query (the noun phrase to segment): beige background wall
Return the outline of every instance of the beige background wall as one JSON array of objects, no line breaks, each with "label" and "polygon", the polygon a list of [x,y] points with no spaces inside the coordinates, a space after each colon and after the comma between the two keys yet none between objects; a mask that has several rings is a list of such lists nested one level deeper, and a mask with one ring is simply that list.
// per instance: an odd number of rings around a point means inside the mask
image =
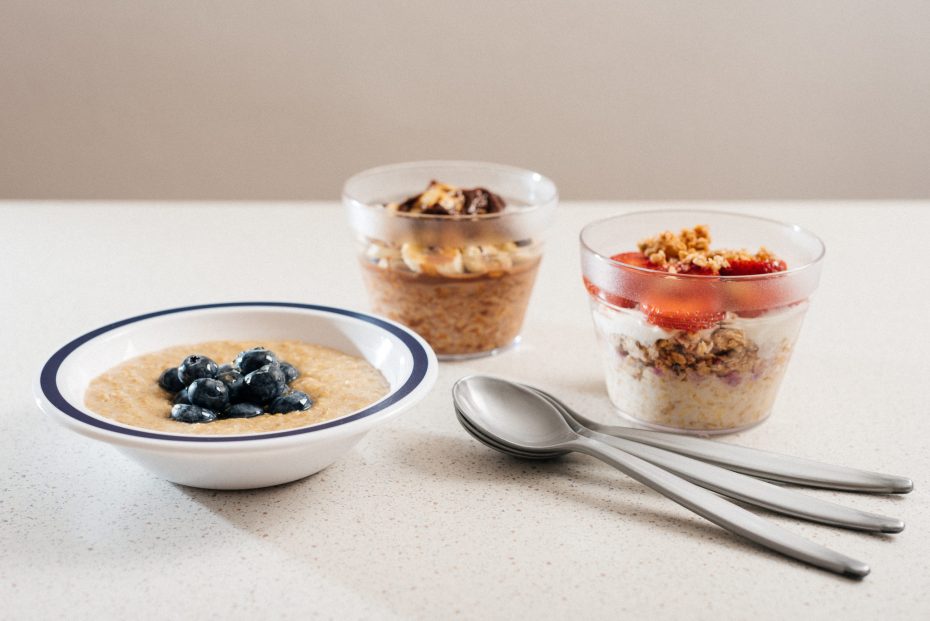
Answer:
[{"label": "beige background wall", "polygon": [[335,198],[346,175],[373,164],[424,158],[486,159],[528,166],[554,176],[567,198],[729,198],[930,197],[930,1],[878,1],[581,1],[498,2],[351,0],[340,2],[250,0],[151,2],[136,0],[0,0],[0,198]]}]

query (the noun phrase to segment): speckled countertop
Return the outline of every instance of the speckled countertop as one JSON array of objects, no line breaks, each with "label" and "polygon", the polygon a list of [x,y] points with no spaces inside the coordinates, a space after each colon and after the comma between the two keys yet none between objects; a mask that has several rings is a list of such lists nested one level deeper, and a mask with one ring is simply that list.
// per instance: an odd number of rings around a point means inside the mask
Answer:
[{"label": "speckled countertop", "polygon": [[[341,208],[332,203],[7,203],[0,203],[0,305],[5,353],[0,382],[6,405],[0,419],[0,618],[239,618],[426,619],[463,618],[820,619],[930,619],[930,465],[926,349],[930,341],[930,291],[919,233],[930,228],[929,203],[769,203],[684,205],[734,209],[796,222],[822,235],[829,249],[823,277],[770,421],[726,441],[913,477],[917,491],[903,498],[810,492],[860,508],[904,518],[908,529],[896,536],[861,534],[765,513],[768,518],[823,544],[871,563],[872,574],[859,583],[801,565],[738,539],[593,459],[577,455],[555,463],[526,463],[503,457],[477,444],[458,426],[451,407],[450,385],[466,373],[492,373],[546,386],[582,411],[602,420],[610,416],[585,295],[579,280],[577,233],[587,221],[644,206],[631,203],[574,203],[560,207],[518,349],[495,358],[443,365],[435,391],[413,411],[371,433],[343,459],[316,476],[281,487],[245,492],[217,492],[181,487],[155,478],[110,447],[70,433],[42,416],[33,403],[32,384],[45,357],[67,339],[101,324],[150,310],[213,301],[272,298],[368,309]],[[192,278],[204,268],[193,256],[215,256],[218,278]]]}]

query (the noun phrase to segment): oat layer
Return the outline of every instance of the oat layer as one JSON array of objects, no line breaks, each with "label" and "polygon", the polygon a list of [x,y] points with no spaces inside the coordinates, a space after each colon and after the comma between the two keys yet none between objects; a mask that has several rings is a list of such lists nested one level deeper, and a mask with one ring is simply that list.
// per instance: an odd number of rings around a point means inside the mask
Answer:
[{"label": "oat layer", "polygon": [[539,264],[538,257],[496,276],[487,274],[471,278],[444,278],[382,268],[362,260],[363,272],[371,297],[374,310],[413,329],[425,339],[439,355],[461,355],[485,352],[510,345],[519,334]]}]

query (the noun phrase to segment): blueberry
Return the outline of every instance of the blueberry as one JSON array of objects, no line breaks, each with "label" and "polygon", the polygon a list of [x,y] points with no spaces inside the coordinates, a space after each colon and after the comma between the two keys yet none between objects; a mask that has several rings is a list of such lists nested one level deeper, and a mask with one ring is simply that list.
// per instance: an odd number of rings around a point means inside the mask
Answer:
[{"label": "blueberry", "polygon": [[175,404],[179,404],[192,405],[189,397],[188,388],[184,386],[175,396],[173,403]]},{"label": "blueberry", "polygon": [[299,391],[293,391],[289,393],[278,397],[269,404],[268,409],[268,413],[285,413],[308,410],[312,407],[313,401],[310,396],[303,392]]},{"label": "blueberry", "polygon": [[221,418],[250,418],[261,415],[265,413],[261,406],[250,403],[237,403],[228,407],[221,416]]},{"label": "blueberry", "polygon": [[234,365],[230,364],[223,364],[218,367],[217,371],[217,375],[233,370],[238,371],[238,370]]},{"label": "blueberry", "polygon": [[218,368],[215,362],[208,357],[197,355],[190,355],[183,360],[182,364],[178,368],[178,376],[185,386],[197,379],[206,378],[212,378],[216,375]]},{"label": "blueberry", "polygon": [[251,349],[240,352],[233,364],[244,374],[250,373],[266,365],[277,363],[277,358],[275,354],[266,348],[260,347],[256,347]]},{"label": "blueberry", "polygon": [[241,398],[245,401],[262,404],[267,403],[282,394],[286,389],[286,382],[284,374],[277,364],[263,366],[245,376],[240,394]]},{"label": "blueberry", "polygon": [[239,401],[239,394],[243,385],[243,375],[237,370],[228,365],[224,365],[227,369],[225,370],[221,367],[215,378],[225,384],[229,391],[229,400],[231,404]]},{"label": "blueberry", "polygon": [[171,417],[174,421],[189,423],[206,423],[214,420],[218,417],[214,411],[193,405],[183,404],[173,405],[171,412]]},{"label": "blueberry", "polygon": [[189,398],[192,405],[216,411],[222,411],[229,405],[229,390],[225,383],[217,379],[205,378],[194,380],[187,389]]},{"label": "blueberry", "polygon": [[160,387],[173,394],[182,390],[184,386],[178,375],[178,370],[176,366],[165,370],[159,378],[158,382]]},{"label": "blueberry", "polygon": [[289,385],[293,381],[299,376],[299,372],[294,366],[287,362],[281,361],[278,364],[285,375],[286,381]]}]

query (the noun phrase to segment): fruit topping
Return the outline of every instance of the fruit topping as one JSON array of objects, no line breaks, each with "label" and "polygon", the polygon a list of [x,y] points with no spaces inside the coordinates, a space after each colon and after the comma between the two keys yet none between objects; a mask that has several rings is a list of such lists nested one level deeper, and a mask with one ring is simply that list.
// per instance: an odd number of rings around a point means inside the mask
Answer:
[{"label": "fruit topping", "polygon": [[202,355],[190,355],[177,367],[172,367],[162,372],[156,382],[168,393],[172,404],[170,416],[173,420],[188,423],[203,423],[226,418],[250,418],[265,414],[282,414],[306,410],[313,406],[314,400],[304,392],[289,389],[288,385],[300,376],[298,369],[290,363],[280,362],[274,352],[262,347],[256,347],[239,353],[234,362],[218,367],[214,361]]},{"label": "fruit topping", "polygon": [[192,405],[216,411],[222,411],[229,405],[229,390],[225,383],[217,379],[204,378],[193,381],[187,389],[188,398]]},{"label": "fruit topping", "polygon": [[635,308],[637,304],[635,301],[604,291],[592,283],[587,278],[583,278],[586,290],[592,295],[603,300],[609,304],[623,308]]},{"label": "fruit topping", "polygon": [[241,352],[236,358],[233,364],[244,375],[256,370],[263,366],[276,363],[277,359],[276,355],[272,352],[262,347],[257,347]]},{"label": "fruit topping", "polygon": [[[623,308],[636,308],[637,302],[622,296],[605,291],[585,278],[584,279],[585,289],[592,295],[599,298],[612,305]],[[611,256],[612,260],[637,268],[650,269],[660,271],[665,271],[664,269],[651,263],[647,257],[640,252],[623,252]]]},{"label": "fruit topping", "polygon": [[[229,392],[229,396],[230,402],[234,402],[238,400],[238,394],[241,389],[244,382],[244,377],[241,372],[235,369],[230,365],[223,365],[220,372],[216,374],[216,379],[225,384]],[[223,370],[225,366],[226,370]]]},{"label": "fruit topping", "polygon": [[246,402],[266,404],[286,391],[286,379],[284,373],[277,364],[269,364],[251,372],[244,377],[241,395]]},{"label": "fruit topping", "polygon": [[634,267],[662,271],[667,271],[666,269],[651,262],[647,256],[641,252],[623,252],[611,256],[612,260]]},{"label": "fruit topping", "polygon": [[[622,277],[627,290],[638,292],[638,301],[606,291],[584,278],[585,287],[590,294],[614,306],[631,309],[639,306],[649,322],[662,328],[695,332],[709,328],[723,319],[727,308],[745,317],[753,317],[778,306],[777,288],[754,283],[745,285],[740,291],[728,284],[723,292],[711,285],[699,286],[674,285],[661,277],[649,278],[631,275]],[[617,253],[611,256],[612,260],[637,268],[653,270],[674,275],[705,276],[740,276],[768,274],[787,270],[786,264],[764,248],[753,254],[745,250],[712,250],[709,229],[700,225],[690,229],[684,229],[678,234],[667,231],[638,243],[639,251]],[[739,292],[743,297],[736,301],[732,299]]]},{"label": "fruit topping", "polygon": [[186,357],[178,368],[178,376],[182,383],[186,386],[197,379],[204,378],[212,378],[216,375],[218,368],[215,362],[207,357],[194,354]]},{"label": "fruit topping", "polygon": [[250,403],[243,402],[230,405],[220,416],[220,418],[253,418],[253,417],[265,414],[265,412],[262,406]]},{"label": "fruit topping", "polygon": [[463,215],[477,215],[501,212],[507,205],[500,196],[491,192],[484,188],[465,189],[433,180],[424,192],[408,198],[402,202],[388,204],[387,208],[397,212],[417,214],[450,216]]},{"label": "fruit topping", "polygon": [[205,423],[210,422],[216,419],[217,415],[214,411],[193,405],[183,404],[173,405],[171,412],[171,418],[179,422],[190,423]]},{"label": "fruit topping", "polygon": [[691,308],[686,304],[681,305],[677,308],[671,308],[667,306],[659,307],[643,304],[642,307],[648,322],[669,330],[682,330],[688,332],[697,332],[712,327],[724,318],[725,312],[710,312],[703,310],[696,310]]},{"label": "fruit topping", "polygon": [[185,387],[175,394],[173,401],[174,404],[182,404],[191,405],[191,402],[189,398],[188,388]]},{"label": "fruit topping", "polygon": [[169,392],[175,393],[183,389],[185,385],[178,376],[178,367],[172,367],[165,370],[161,375],[158,382],[160,387]]},{"label": "fruit topping", "polygon": [[307,394],[300,391],[294,391],[280,396],[274,399],[268,406],[268,413],[284,413],[307,410],[311,407],[313,402]]},{"label": "fruit topping", "polygon": [[299,377],[299,372],[294,366],[287,362],[282,361],[278,363],[285,376],[286,381],[289,385],[293,381]]},{"label": "fruit topping", "polygon": [[730,259],[727,266],[721,268],[719,272],[721,276],[740,276],[765,274],[785,271],[787,267],[784,261],[771,258],[763,259]]},{"label": "fruit topping", "polygon": [[683,296],[677,288],[657,285],[644,293],[640,306],[648,322],[666,329],[696,332],[711,327],[723,319],[725,314],[714,290],[710,288],[692,291],[690,295]]}]

